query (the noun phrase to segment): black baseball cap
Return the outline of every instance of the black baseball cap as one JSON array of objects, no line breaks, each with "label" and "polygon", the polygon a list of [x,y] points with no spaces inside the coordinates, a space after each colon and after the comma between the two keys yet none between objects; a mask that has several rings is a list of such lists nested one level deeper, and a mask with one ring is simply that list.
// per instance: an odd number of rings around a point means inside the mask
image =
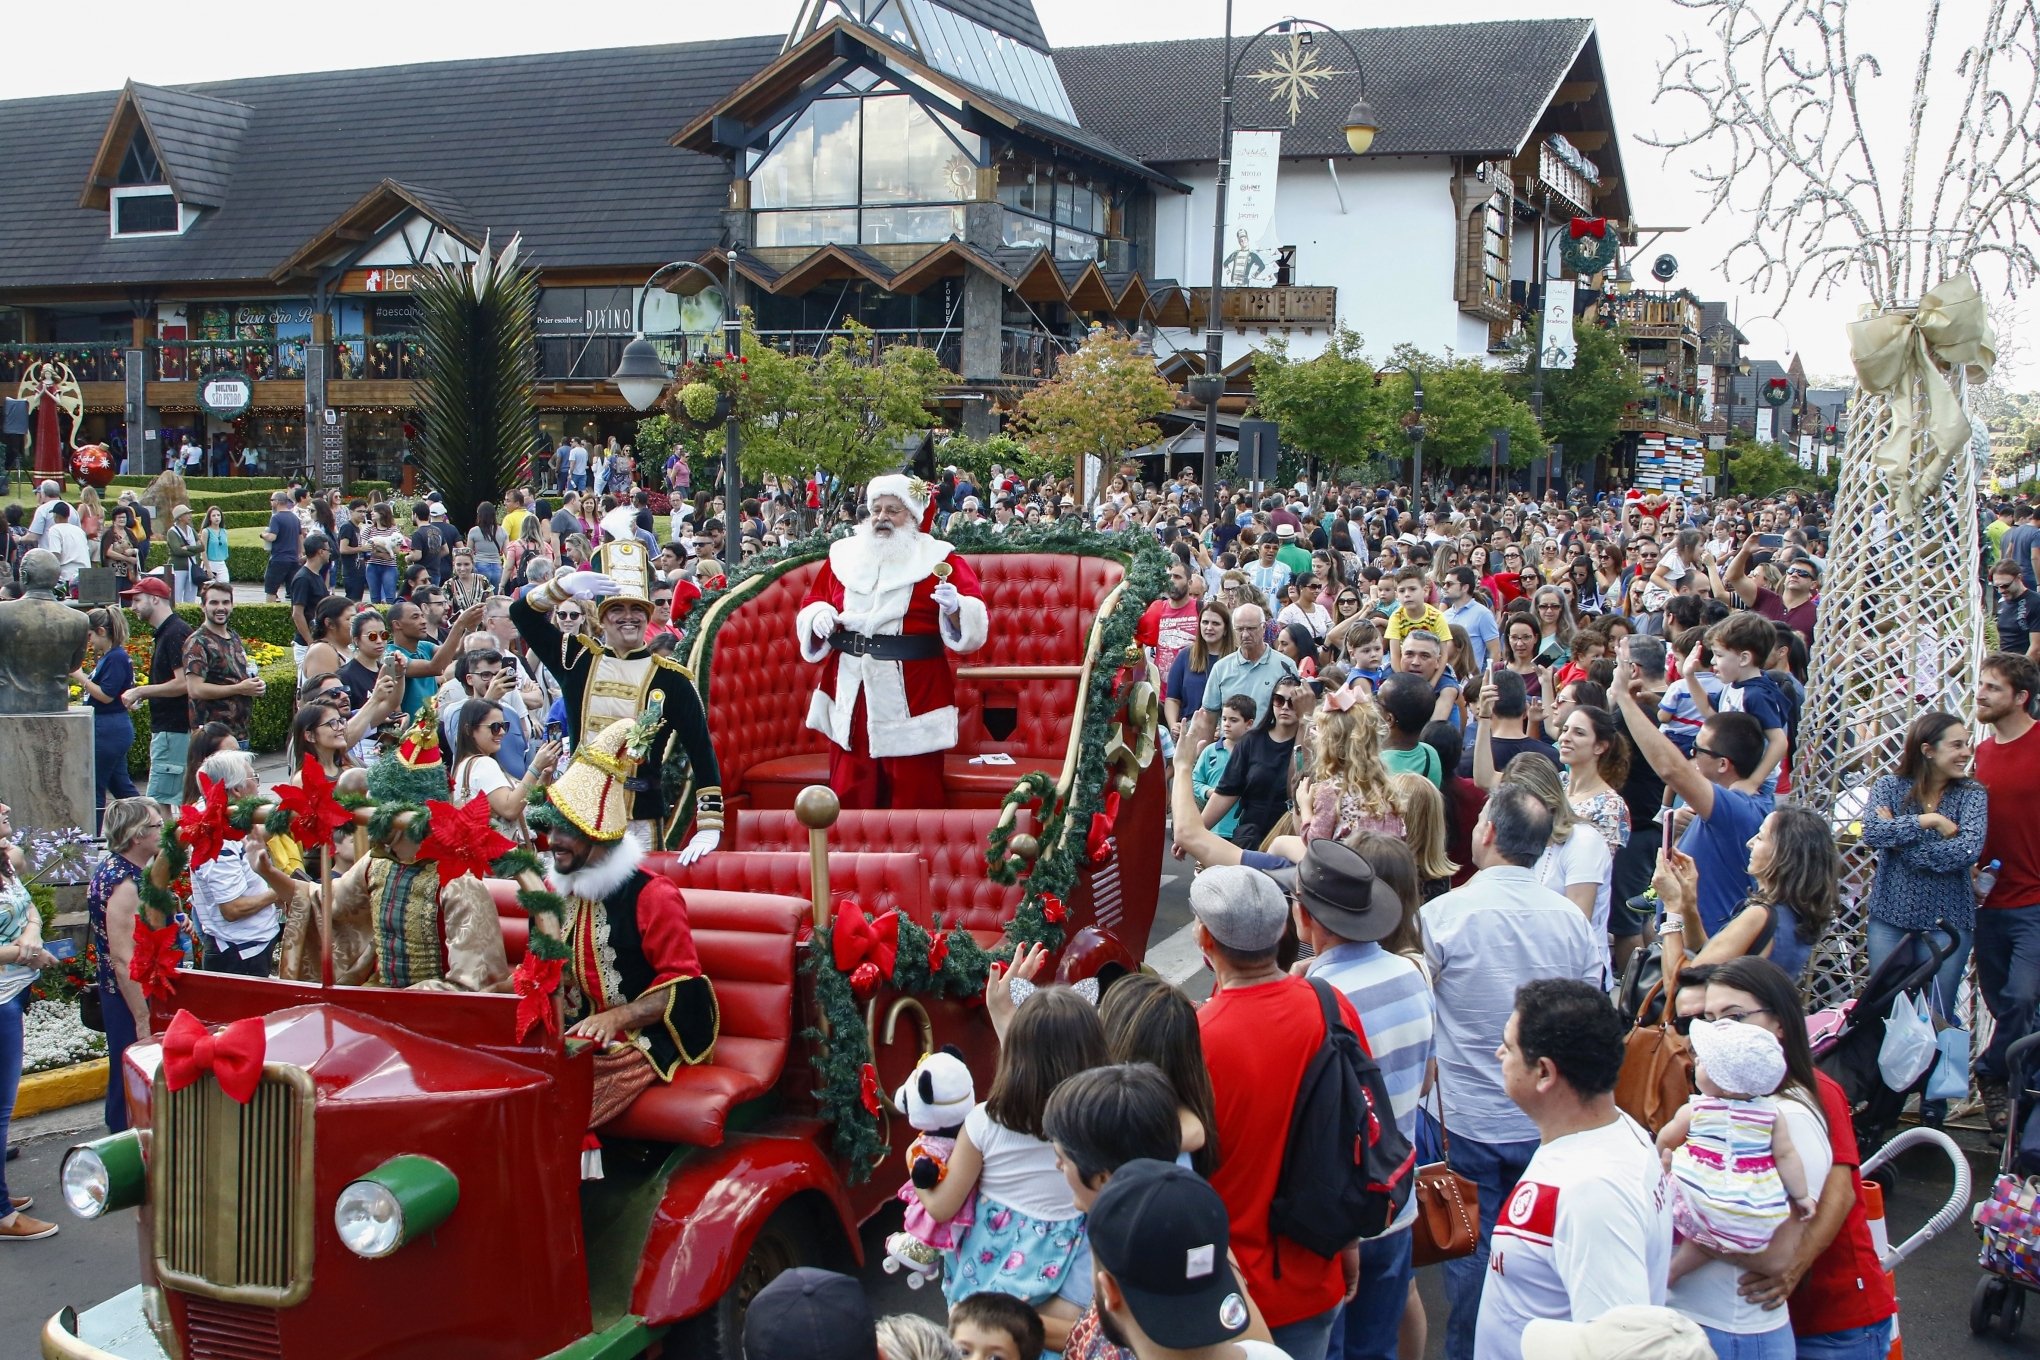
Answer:
[{"label": "black baseball cap", "polygon": [[1244,1332],[1250,1319],[1245,1295],[1229,1264],[1229,1216],[1217,1192],[1197,1174],[1172,1163],[1142,1158],[1122,1165],[1111,1177],[1087,1216],[1087,1232],[1095,1260],[1111,1273],[1142,1331],[1164,1348],[1190,1351],[1232,1340]]},{"label": "black baseball cap", "polygon": [[744,1319],[743,1350],[749,1360],[879,1360],[875,1321],[860,1283],[848,1276],[807,1266],[784,1271],[763,1287],[752,1300]]}]

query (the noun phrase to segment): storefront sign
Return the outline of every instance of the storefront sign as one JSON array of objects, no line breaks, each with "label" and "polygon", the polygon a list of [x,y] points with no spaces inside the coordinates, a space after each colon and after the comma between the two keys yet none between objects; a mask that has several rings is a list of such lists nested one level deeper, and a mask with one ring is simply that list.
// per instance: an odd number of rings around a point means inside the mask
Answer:
[{"label": "storefront sign", "polygon": [[367,313],[375,332],[385,334],[396,332],[415,333],[423,327],[422,307],[414,297],[394,300],[378,301],[368,304]]},{"label": "storefront sign", "polygon": [[[539,335],[631,335],[636,329],[636,288],[626,287],[550,288],[540,290],[535,327]],[[678,329],[679,300],[672,295],[655,291],[648,301],[646,328],[649,334]],[[651,314],[655,305],[661,314],[656,317]]]},{"label": "storefront sign", "polygon": [[1229,288],[1273,287],[1276,281],[1277,247],[1274,219],[1279,172],[1281,135],[1280,131],[1240,130],[1233,134],[1230,197],[1226,228],[1227,251],[1222,270],[1222,285]]},{"label": "storefront sign", "polygon": [[246,374],[232,371],[216,371],[200,378],[197,385],[197,400],[200,407],[210,414],[221,419],[231,419],[244,413],[252,404],[253,382]]},{"label": "storefront sign", "polygon": [[400,293],[413,291],[424,286],[428,271],[421,268],[377,267],[373,268],[350,270],[343,274],[339,290],[343,293]]},{"label": "storefront sign", "polygon": [[309,327],[312,315],[312,307],[309,301],[289,301],[274,303],[251,303],[237,304],[233,310],[233,324],[238,328],[275,327]]}]

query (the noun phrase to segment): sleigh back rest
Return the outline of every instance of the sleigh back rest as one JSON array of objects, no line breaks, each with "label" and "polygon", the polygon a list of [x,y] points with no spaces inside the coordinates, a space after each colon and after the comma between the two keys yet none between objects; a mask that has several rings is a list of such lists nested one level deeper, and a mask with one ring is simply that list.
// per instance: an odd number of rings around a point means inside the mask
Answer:
[{"label": "sleigh back rest", "polygon": [[[823,737],[804,728],[816,669],[802,660],[794,633],[799,607],[821,565],[819,561],[795,567],[719,613],[720,621],[702,681],[725,792],[733,796],[744,793],[744,771],[765,762],[827,749]],[[1123,567],[1112,559],[1048,553],[967,554],[982,581],[991,626],[985,647],[957,662],[963,668],[1002,666],[1077,666],[1082,661],[1090,627],[1102,598],[1123,577]],[[1075,678],[973,679],[966,675],[958,681],[959,748],[967,752],[994,751],[1058,762],[1066,752],[1076,689]]]}]

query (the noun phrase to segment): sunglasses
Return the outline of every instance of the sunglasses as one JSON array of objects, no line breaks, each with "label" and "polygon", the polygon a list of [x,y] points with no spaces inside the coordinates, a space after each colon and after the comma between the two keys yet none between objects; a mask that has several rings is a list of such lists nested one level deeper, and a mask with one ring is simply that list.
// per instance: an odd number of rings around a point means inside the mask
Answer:
[{"label": "sunglasses", "polygon": [[1296,695],[1292,693],[1278,693],[1272,697],[1271,704],[1276,706],[1294,707],[1296,700]]},{"label": "sunglasses", "polygon": [[500,735],[508,731],[508,723],[504,721],[498,721],[486,724],[486,730],[492,734]]},{"label": "sunglasses", "polygon": [[569,622],[578,622],[585,618],[585,614],[578,612],[561,610],[556,612],[556,617]]},{"label": "sunglasses", "polygon": [[1814,579],[1814,573],[1810,571],[1801,569],[1790,569],[1784,574],[1789,578]]}]

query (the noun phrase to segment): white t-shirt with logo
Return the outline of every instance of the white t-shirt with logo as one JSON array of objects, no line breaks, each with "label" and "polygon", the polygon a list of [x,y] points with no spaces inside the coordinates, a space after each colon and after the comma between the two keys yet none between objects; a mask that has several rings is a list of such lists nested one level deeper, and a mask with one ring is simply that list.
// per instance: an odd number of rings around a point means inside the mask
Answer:
[{"label": "white t-shirt with logo", "polygon": [[1480,1299],[1474,1360],[1522,1360],[1521,1340],[1526,1325],[1537,1318],[1586,1322],[1619,1305],[1664,1305],[1672,1241],[1671,1191],[1651,1137],[1626,1115],[1619,1114],[1613,1123],[1541,1145],[1500,1211],[1492,1238],[1488,1271]]}]

